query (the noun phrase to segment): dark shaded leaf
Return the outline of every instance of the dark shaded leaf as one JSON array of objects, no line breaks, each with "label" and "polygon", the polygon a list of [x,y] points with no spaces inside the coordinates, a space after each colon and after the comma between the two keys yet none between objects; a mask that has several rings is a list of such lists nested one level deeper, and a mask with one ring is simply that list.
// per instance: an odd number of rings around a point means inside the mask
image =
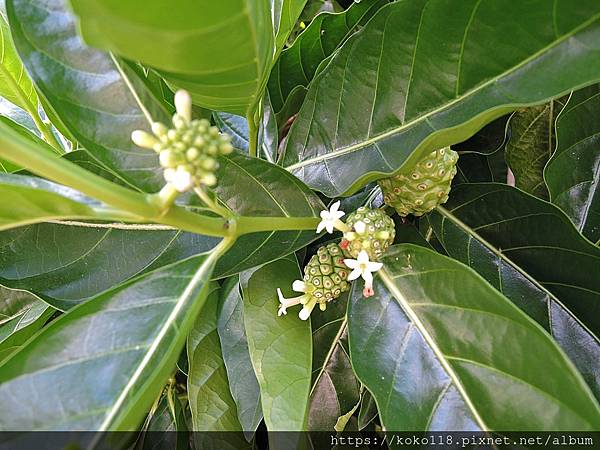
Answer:
[{"label": "dark shaded leaf", "polygon": [[247,436],[252,434],[257,428],[263,417],[260,400],[260,388],[252,365],[244,323],[243,308],[243,302],[240,291],[239,276],[235,276],[226,280],[222,288],[219,303],[219,312],[217,326],[223,358],[227,372],[231,394],[237,406],[238,419],[243,430],[247,432]]},{"label": "dark shaded leaf", "polygon": [[556,130],[557,138],[557,149],[544,171],[552,202],[559,206],[572,220],[579,231],[595,243],[600,242],[600,122],[600,88],[598,84],[574,93],[557,122]]},{"label": "dark shaded leaf", "polygon": [[581,237],[567,218],[558,208],[509,186],[496,184],[475,184],[467,186],[460,186],[453,190],[449,204],[430,215],[429,219],[440,242],[449,255],[471,266],[516,305],[547,330],[573,361],[596,395],[600,398],[600,349],[598,311],[600,304],[598,265],[600,250]]},{"label": "dark shaded leaf", "polygon": [[548,199],[548,190],[545,184],[543,174],[544,168],[554,150],[555,143],[554,126],[557,117],[564,105],[564,99],[559,99],[540,105],[516,111],[511,117],[509,124],[511,131],[511,136],[505,150],[506,160],[515,178],[515,186],[542,199]]},{"label": "dark shaded leaf", "polygon": [[582,378],[550,337],[542,329],[476,273],[460,263],[422,247],[403,244],[392,248],[383,259],[384,268],[379,271],[374,284],[375,296],[365,300],[360,287],[356,282],[352,290],[348,315],[351,356],[356,373],[377,400],[383,428],[390,430],[549,430],[596,429],[600,423],[600,408]]}]

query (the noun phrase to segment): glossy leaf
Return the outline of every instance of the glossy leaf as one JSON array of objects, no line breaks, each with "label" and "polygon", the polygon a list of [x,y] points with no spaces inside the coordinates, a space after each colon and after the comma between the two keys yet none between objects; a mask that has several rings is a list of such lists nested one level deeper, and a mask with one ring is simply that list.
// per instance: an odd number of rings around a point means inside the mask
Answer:
[{"label": "glossy leaf", "polygon": [[554,150],[555,143],[554,126],[557,117],[564,105],[564,100],[556,100],[548,103],[516,111],[510,118],[511,137],[506,146],[506,160],[515,178],[515,186],[542,199],[548,199],[548,191],[544,181],[543,174],[544,168]]},{"label": "glossy leaf", "polygon": [[146,1],[141,9],[139,3],[114,0],[71,0],[72,5],[79,18],[84,39],[92,45],[158,69],[170,84],[190,91],[196,104],[207,108],[247,116],[262,94],[263,79],[271,66],[275,48],[274,33],[269,0],[239,0],[224,2],[205,0],[198,2],[179,2],[176,7],[165,9],[163,1],[157,0]]},{"label": "glossy leaf", "polygon": [[134,448],[136,450],[159,450],[163,449],[184,450],[188,450],[189,436],[186,432],[185,414],[181,402],[170,385],[162,395],[158,403],[147,418],[141,434]]},{"label": "glossy leaf", "polygon": [[193,431],[241,431],[241,426],[237,417],[236,405],[229,390],[229,384],[217,331],[217,324],[219,300],[219,285],[215,283],[211,285],[207,301],[188,336],[187,345],[189,369],[188,376],[188,394],[192,415],[192,423]]},{"label": "glossy leaf", "polygon": [[548,430],[597,429],[600,422],[600,408],[582,378],[550,337],[537,325],[476,273],[460,263],[421,247],[404,244],[392,248],[383,259],[384,268],[379,271],[374,284],[376,296],[365,300],[357,283],[352,290],[349,311],[349,335],[352,360],[355,371],[377,400],[382,424],[387,430]]},{"label": "glossy leaf", "polygon": [[173,369],[188,332],[204,302],[208,289],[208,281],[218,254],[212,253],[200,261],[188,260],[142,276],[116,288],[70,311],[47,327],[24,348],[3,364],[0,373],[0,430],[129,430],[137,428]]},{"label": "glossy leaf", "polygon": [[314,77],[320,64],[334,53],[356,29],[359,23],[365,22],[380,8],[388,2],[387,0],[378,0],[356,3],[341,13],[323,13],[318,15],[300,35],[291,46],[284,50],[274,66],[268,84],[268,88],[275,112],[279,113],[293,90],[299,86],[307,87]]},{"label": "glossy leaf", "polygon": [[237,413],[241,428],[246,432],[246,436],[251,436],[263,419],[260,397],[260,387],[253,368],[244,323],[243,301],[240,293],[239,276],[235,276],[226,280],[221,290],[217,328],[223,358],[229,381],[229,387],[232,396],[237,406]]},{"label": "glossy leaf", "polygon": [[[270,104],[267,93],[263,102],[264,111],[259,128],[258,147],[258,155],[269,162],[275,162],[277,158],[278,142],[278,133],[276,119]],[[249,130],[247,120],[243,117],[233,114],[218,112],[214,112],[213,116],[220,130],[229,134],[232,138],[232,145],[245,153],[249,153]]]},{"label": "glossy leaf", "polygon": [[0,12],[0,95],[10,102],[22,108],[27,111],[36,111],[38,104],[37,94],[33,84],[22,64],[15,49],[6,17],[5,18],[4,12]]},{"label": "glossy leaf", "polygon": [[578,230],[595,243],[600,242],[600,124],[598,120],[600,113],[600,87],[595,85],[574,93],[557,122],[556,130],[557,138],[557,149],[545,169],[545,178],[550,192],[551,200],[567,214],[575,224]]},{"label": "glossy leaf", "polygon": [[346,307],[348,300],[345,296],[329,304],[325,312],[315,311],[311,318],[313,333],[313,373],[310,397],[308,426],[310,431],[328,431],[333,432],[339,418],[350,411],[360,400],[360,386],[353,372],[348,349]]},{"label": "glossy leaf", "polygon": [[[41,139],[39,137],[34,123],[29,115],[19,107],[11,104],[0,97],[0,121],[4,126],[8,126],[21,135],[31,140],[37,144],[40,152],[47,152],[56,154],[54,149]],[[17,172],[23,168],[3,159],[0,159],[0,172],[11,173]]]},{"label": "glossy leaf", "polygon": [[4,361],[5,359],[17,350],[34,334],[42,327],[54,312],[54,309],[50,307],[33,295],[23,291],[13,290],[0,286],[0,362]]},{"label": "glossy leaf", "polygon": [[[0,246],[4,246],[0,256],[0,283],[9,287],[29,290],[63,310],[110,288],[145,270],[152,270],[209,251],[217,244],[218,239],[152,225],[133,225],[75,222],[67,224],[43,223],[0,233]],[[318,197],[293,176],[275,165],[236,153],[222,160],[219,175],[220,183],[216,191],[219,197],[227,200],[227,205],[237,213],[250,216],[317,216],[323,206]],[[280,231],[248,234],[240,237],[228,252],[218,262],[213,275],[217,278],[221,278],[276,259],[299,249],[318,237],[313,231]]]},{"label": "glossy leaf", "polygon": [[61,219],[92,219],[98,217],[98,213],[94,208],[101,207],[100,203],[86,197],[74,190],[39,178],[26,176],[6,174],[0,174],[0,197],[6,199],[0,203],[0,230],[6,230],[29,224]]},{"label": "glossy leaf", "polygon": [[360,32],[351,37],[312,83],[305,101],[289,135],[283,165],[310,186],[332,197],[349,194],[370,181],[395,172],[405,165],[410,166],[430,151],[465,140],[490,121],[524,105],[535,104],[565,93],[573,88],[598,81],[600,77],[600,4],[594,1],[553,3],[545,0],[512,3],[510,8],[499,2],[471,0],[457,3],[443,0],[417,0],[393,3],[381,9]]},{"label": "glossy leaf", "polygon": [[595,393],[600,399],[600,349],[598,311],[600,306],[598,268],[600,250],[581,237],[563,213],[554,206],[508,186],[496,184],[476,184],[468,186],[460,186],[453,190],[449,204],[432,214],[429,219],[440,242],[449,255],[471,266],[516,305],[547,330],[572,360]]},{"label": "glossy leaf", "polygon": [[301,14],[308,0],[270,0],[272,4],[271,6],[273,13],[273,27],[276,37],[276,52],[281,51]]},{"label": "glossy leaf", "polygon": [[290,311],[286,316],[277,317],[278,302],[276,290],[279,286],[285,295],[291,296],[291,282],[301,277],[296,258],[292,255],[265,265],[256,270],[240,274],[244,307],[244,321],[252,363],[260,386],[262,408],[266,425],[269,431],[306,430],[307,422],[308,402],[311,380],[311,368],[312,348],[310,322],[299,320],[298,315]]},{"label": "glossy leaf", "polygon": [[[167,123],[169,116],[147,86],[126,66],[120,64],[108,54],[86,46],[78,34],[74,16],[68,8],[67,0],[50,0],[42,4],[33,0],[7,0],[8,16],[18,52],[33,80],[62,123],[77,140],[100,162],[114,172],[128,184],[146,191],[158,191],[164,183],[160,174],[158,162],[155,153],[135,147],[131,140],[131,132],[137,129],[149,129],[148,116]],[[140,106],[138,99],[143,103],[144,107]]]}]

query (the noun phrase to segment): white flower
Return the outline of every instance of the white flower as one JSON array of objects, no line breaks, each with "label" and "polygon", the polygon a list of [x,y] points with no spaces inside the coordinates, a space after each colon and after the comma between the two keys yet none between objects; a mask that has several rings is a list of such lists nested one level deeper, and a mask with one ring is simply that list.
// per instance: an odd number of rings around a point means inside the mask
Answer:
[{"label": "white flower", "polygon": [[176,170],[174,169],[164,169],[164,177],[166,181],[174,186],[176,190],[180,192],[184,192],[188,190],[193,186],[193,182],[191,174],[182,166],[178,166]]},{"label": "white flower", "polygon": [[368,253],[363,249],[358,255],[357,259],[345,259],[344,264],[352,270],[348,277],[349,281],[362,277],[365,282],[365,287],[362,294],[366,297],[372,296],[374,294],[373,287],[373,277],[372,273],[380,270],[383,265],[382,263],[372,262],[369,259]]},{"label": "white flower", "polygon": [[300,304],[304,305],[299,314],[300,320],[307,320],[309,317],[317,302],[315,298],[311,298],[309,295],[305,294],[306,287],[304,281],[300,280],[295,280],[292,285],[292,289],[296,292],[302,292],[304,294],[297,297],[287,299],[283,295],[280,289],[277,287],[277,292],[280,304],[278,311],[278,316],[287,315],[287,308]]},{"label": "white flower", "polygon": [[339,211],[340,201],[337,201],[331,205],[330,209],[321,211],[320,215],[321,219],[322,219],[317,228],[316,232],[319,233],[324,229],[326,229],[328,233],[333,233],[335,228],[339,229],[344,232],[347,227],[339,219],[346,214],[342,211]]},{"label": "white flower", "polygon": [[190,94],[184,90],[178,90],[175,94],[174,98],[174,102],[176,107],[177,114],[188,122],[191,121],[192,106],[192,102]]}]

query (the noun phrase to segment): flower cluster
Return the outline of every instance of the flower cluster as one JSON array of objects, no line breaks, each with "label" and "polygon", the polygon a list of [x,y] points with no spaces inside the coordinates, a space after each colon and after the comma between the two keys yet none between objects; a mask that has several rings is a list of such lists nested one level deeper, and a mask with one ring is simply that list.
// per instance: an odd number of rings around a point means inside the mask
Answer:
[{"label": "flower cluster", "polygon": [[349,282],[360,278],[364,280],[363,296],[368,297],[374,295],[373,282],[373,273],[381,269],[383,264],[377,261],[389,247],[395,236],[394,222],[381,210],[361,207],[349,216],[345,224],[341,219],[346,214],[339,210],[340,202],[332,203],[330,208],[319,213],[322,219],[317,228],[317,234],[325,230],[332,234],[336,229],[343,232],[344,236],[340,244],[331,243],[318,249],[317,254],[312,257],[304,270],[304,279],[293,282],[292,289],[303,294],[293,298],[285,298],[280,289],[277,289],[280,304],[278,314],[282,315],[287,314],[287,308],[300,304],[304,305],[298,316],[303,320],[307,320],[315,306],[319,304],[321,310],[325,310],[327,302],[334,300],[349,289]]},{"label": "flower cluster", "polygon": [[207,119],[197,120],[191,120],[192,108],[191,96],[185,91],[181,90],[175,94],[176,113],[172,119],[173,128],[169,128],[164,124],[157,122],[152,124],[152,134],[139,130],[132,132],[132,139],[135,144],[141,147],[151,149],[158,153],[165,180],[179,192],[184,192],[193,188],[210,187],[217,185],[216,171],[219,165],[217,159],[221,155],[226,155],[232,152],[233,147],[227,134],[220,134],[218,129],[210,124]]}]

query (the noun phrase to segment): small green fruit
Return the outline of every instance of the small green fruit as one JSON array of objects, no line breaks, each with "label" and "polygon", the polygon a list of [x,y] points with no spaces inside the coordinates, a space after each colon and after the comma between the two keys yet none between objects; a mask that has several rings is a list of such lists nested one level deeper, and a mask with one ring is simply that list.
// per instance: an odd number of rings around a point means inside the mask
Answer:
[{"label": "small green fruit", "polygon": [[355,259],[362,250],[366,251],[371,261],[376,261],[385,253],[393,241],[395,236],[395,225],[393,221],[383,210],[361,207],[347,217],[346,224],[351,230],[345,232],[342,247]]},{"label": "small green fruit", "polygon": [[344,255],[342,250],[338,244],[331,243],[327,245],[319,248],[316,254],[312,256],[304,270],[305,295],[317,300],[323,310],[326,303],[338,298],[342,293],[349,290],[350,285],[347,279],[350,272],[344,263]]},{"label": "small green fruit", "polygon": [[383,193],[385,203],[395,209],[401,217],[411,214],[420,216],[429,212],[437,206],[446,202],[451,188],[451,182],[457,171],[456,166],[459,155],[448,147],[430,153],[409,170],[404,170],[398,174],[378,181]]}]

